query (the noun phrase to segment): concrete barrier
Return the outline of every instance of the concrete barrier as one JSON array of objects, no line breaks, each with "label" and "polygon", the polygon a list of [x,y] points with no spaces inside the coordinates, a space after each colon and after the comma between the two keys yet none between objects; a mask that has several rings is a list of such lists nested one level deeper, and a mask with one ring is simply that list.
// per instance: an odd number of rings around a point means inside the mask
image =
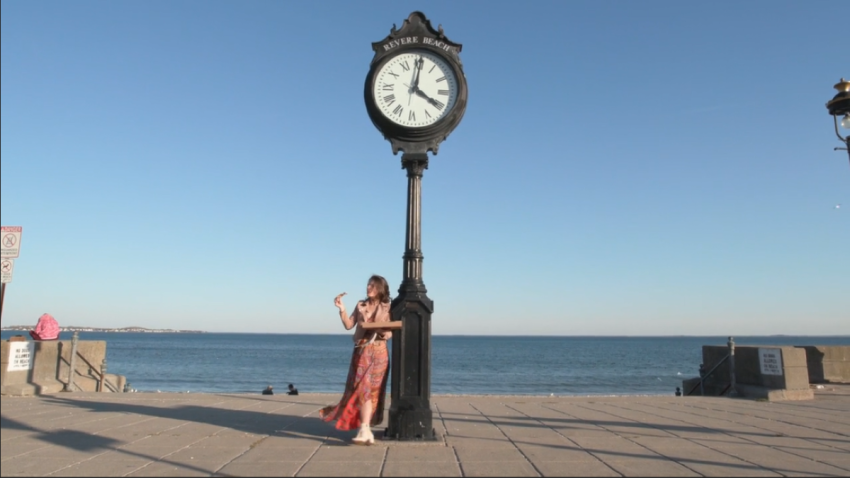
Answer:
[{"label": "concrete barrier", "polygon": [[[71,340],[35,341],[12,337],[9,341],[0,341],[0,395],[37,395],[61,392],[68,388],[72,344]],[[77,355],[74,361],[74,377],[72,391],[96,391],[111,392],[122,392],[126,379],[123,375],[107,374],[101,386],[101,367],[106,356],[106,341],[88,341],[78,340],[77,345]]]},{"label": "concrete barrier", "polygon": [[816,384],[829,383],[837,383],[850,384],[850,346],[823,346],[810,345],[806,346],[796,346],[805,350],[810,383]]},{"label": "concrete barrier", "polygon": [[[814,395],[809,385],[809,378],[806,351],[802,348],[791,346],[759,346],[735,345],[735,366],[736,386],[734,392],[741,396],[748,398],[775,400],[801,400],[812,399]],[[729,361],[717,368],[703,383],[707,395],[729,394],[729,387],[731,380]],[[703,361],[706,370],[710,370],[728,354],[729,350],[727,346],[715,346],[705,345],[703,349]],[[690,390],[698,380],[691,379],[683,382],[685,389]],[[698,388],[694,394],[699,394]]]}]

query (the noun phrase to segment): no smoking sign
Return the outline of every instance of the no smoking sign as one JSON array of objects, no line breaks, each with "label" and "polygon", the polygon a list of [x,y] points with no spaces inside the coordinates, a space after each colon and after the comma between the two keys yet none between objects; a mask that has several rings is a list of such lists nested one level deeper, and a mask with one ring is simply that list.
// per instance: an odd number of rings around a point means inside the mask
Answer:
[{"label": "no smoking sign", "polygon": [[3,259],[10,258],[17,258],[19,255],[22,230],[22,226],[2,226],[0,229],[0,255]]},{"label": "no smoking sign", "polygon": [[11,259],[2,259],[0,262],[0,278],[2,278],[2,284],[8,283],[12,281],[12,277],[14,266],[14,261]]}]

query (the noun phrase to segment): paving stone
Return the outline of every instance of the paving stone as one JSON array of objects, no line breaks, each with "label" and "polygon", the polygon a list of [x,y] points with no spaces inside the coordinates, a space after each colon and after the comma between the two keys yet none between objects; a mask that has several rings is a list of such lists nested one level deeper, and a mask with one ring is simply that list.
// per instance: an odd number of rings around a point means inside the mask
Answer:
[{"label": "paving stone", "polygon": [[453,447],[474,448],[478,447],[499,448],[509,450],[516,448],[511,442],[503,437],[500,439],[491,438],[461,437],[450,436],[446,438],[446,444]]},{"label": "paving stone", "polygon": [[547,426],[543,425],[539,425],[537,426],[501,426],[500,431],[505,435],[511,438],[524,439],[534,439],[539,437],[544,438],[552,436],[553,437],[562,437],[558,432]]},{"label": "paving stone", "polygon": [[277,462],[281,461],[304,462],[314,455],[320,446],[304,444],[308,446],[276,446],[254,447],[246,451],[235,459],[235,462],[247,463],[250,462]]},{"label": "paving stone", "polygon": [[847,467],[850,463],[850,454],[845,451],[841,450],[825,448],[808,448],[777,446],[775,448],[781,451],[806,458],[816,461],[827,463],[837,466],[843,466]]},{"label": "paving stone", "polygon": [[383,462],[384,458],[387,453],[387,448],[382,446],[367,446],[346,445],[342,446],[323,446],[319,448],[310,460],[310,463],[325,462]]},{"label": "paving stone", "polygon": [[220,447],[224,446],[231,447],[243,447],[247,448],[261,441],[263,438],[256,435],[251,434],[249,435],[243,435],[221,436],[217,435],[201,439],[191,445],[195,447],[201,446],[204,447]]},{"label": "paving stone", "polygon": [[629,437],[630,440],[640,445],[650,449],[658,451],[659,450],[691,448],[691,449],[700,448],[700,445],[694,443],[677,437]]},{"label": "paving stone", "polygon": [[194,437],[181,437],[157,435],[152,435],[127,444],[121,444],[117,447],[124,448],[142,449],[147,448],[157,448],[168,447],[177,450],[189,446],[202,440],[202,438]]},{"label": "paving stone", "polygon": [[294,476],[297,471],[303,466],[304,462],[278,461],[250,462],[233,462],[227,465],[218,471],[214,476],[232,476],[267,477]]},{"label": "paving stone", "polygon": [[842,440],[838,439],[816,439],[811,441],[831,448],[835,448],[843,450],[850,452],[850,439],[846,439]]},{"label": "paving stone", "polygon": [[461,463],[472,462],[500,462],[527,461],[525,457],[514,447],[509,448],[501,447],[473,446],[454,446],[455,450],[459,458]]},{"label": "paving stone", "polygon": [[200,476],[211,476],[212,472],[189,465],[176,465],[169,463],[163,463],[157,462],[148,465],[125,476],[144,476],[167,477]]},{"label": "paving stone", "polygon": [[92,476],[123,476],[143,467],[151,463],[151,460],[137,457],[130,457],[124,456],[120,459],[102,459],[98,457],[76,464],[53,473],[51,476],[75,476],[79,477]]},{"label": "paving stone", "polygon": [[616,434],[610,431],[597,427],[585,427],[587,426],[577,427],[553,426],[554,429],[560,434],[569,438],[611,438],[616,437]]},{"label": "paving stone", "polygon": [[374,476],[380,476],[382,465],[380,461],[361,462],[341,461],[322,461],[316,462],[311,460],[294,476],[314,476],[327,477],[334,476],[338,477],[351,476],[361,476],[365,477]]},{"label": "paving stone", "polygon": [[597,460],[595,461],[571,461],[567,462],[561,461],[535,461],[534,464],[544,477],[617,477],[621,475],[603,462]]},{"label": "paving stone", "polygon": [[134,447],[132,444],[127,446],[119,448],[113,452],[122,454],[126,456],[130,456],[150,459],[151,461],[155,461],[172,454],[181,449],[169,446],[158,446]]},{"label": "paving stone", "polygon": [[427,462],[431,463],[438,462],[457,462],[457,458],[454,449],[443,446],[437,447],[390,447],[387,452],[386,461],[387,464],[397,462]]},{"label": "paving stone", "polygon": [[411,476],[424,477],[443,477],[462,476],[458,462],[435,462],[420,460],[416,461],[401,461],[387,462],[384,466],[381,476],[392,477],[407,477]]},{"label": "paving stone", "polygon": [[517,437],[509,436],[509,438],[516,446],[525,445],[554,446],[565,447],[577,447],[575,442],[568,438],[558,434],[546,434],[530,437]]},{"label": "paving stone", "polygon": [[598,458],[584,450],[575,446],[570,447],[566,446],[534,445],[517,445],[520,450],[528,459],[534,463],[538,461],[562,461],[566,462],[573,461],[598,461]]},{"label": "paving stone", "polygon": [[217,447],[213,448],[205,447],[190,447],[176,452],[165,457],[161,461],[175,464],[185,464],[206,470],[215,471],[243,454],[245,450],[241,448],[227,448]]},{"label": "paving stone", "polygon": [[705,476],[714,477],[746,477],[767,476],[772,477],[783,476],[781,474],[739,460],[733,461],[701,462],[690,461],[684,462],[688,467]]},{"label": "paving stone", "polygon": [[624,476],[637,476],[639,477],[646,476],[682,477],[701,476],[701,475],[676,462],[665,459],[655,458],[650,459],[630,460],[606,460],[605,463]]},{"label": "paving stone", "polygon": [[50,447],[51,445],[40,440],[25,438],[18,438],[6,441],[2,441],[2,446],[0,446],[0,460],[4,460],[19,456],[25,455],[40,450]]},{"label": "paving stone", "polygon": [[43,476],[55,472],[72,465],[80,462],[83,460],[66,458],[62,459],[55,459],[40,456],[34,459],[26,457],[10,459],[2,462],[1,470],[2,468],[2,476]]},{"label": "paving stone", "polygon": [[507,476],[511,477],[530,476],[541,476],[528,461],[468,461],[462,460],[460,467],[464,476],[469,477],[490,477]]},{"label": "paving stone", "polygon": [[602,459],[618,459],[622,460],[631,459],[640,459],[648,457],[656,457],[658,454],[629,440],[621,438],[588,438],[576,437],[572,439],[581,447],[589,452]]},{"label": "paving stone", "polygon": [[36,456],[37,457],[48,457],[55,460],[64,459],[75,461],[81,461],[110,452],[113,449],[103,448],[99,448],[77,449],[69,447],[59,446],[53,446],[40,450]]}]

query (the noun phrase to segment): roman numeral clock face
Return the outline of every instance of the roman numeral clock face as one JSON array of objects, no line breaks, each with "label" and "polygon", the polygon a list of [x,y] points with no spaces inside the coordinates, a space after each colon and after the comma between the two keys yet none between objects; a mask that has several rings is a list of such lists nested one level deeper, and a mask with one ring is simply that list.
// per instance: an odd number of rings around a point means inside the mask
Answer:
[{"label": "roman numeral clock face", "polygon": [[430,52],[415,50],[401,53],[387,61],[377,73],[373,88],[374,100],[379,110],[389,119],[399,125],[415,128],[428,126],[436,122],[451,111],[457,99],[458,86],[454,71],[440,56]]}]

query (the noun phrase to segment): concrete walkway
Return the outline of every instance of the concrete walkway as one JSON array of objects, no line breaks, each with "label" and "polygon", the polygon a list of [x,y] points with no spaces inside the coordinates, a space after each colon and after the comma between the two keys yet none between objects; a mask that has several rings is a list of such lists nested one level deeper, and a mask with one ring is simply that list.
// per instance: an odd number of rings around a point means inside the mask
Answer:
[{"label": "concrete walkway", "polygon": [[816,393],[815,400],[795,402],[761,402],[741,399],[698,397],[585,397],[433,396],[434,423],[441,440],[432,444],[380,442],[370,447],[348,445],[353,432],[340,432],[317,418],[317,409],[338,399],[340,395],[308,394],[295,397],[251,395],[138,393],[118,394],[66,393],[37,397],[2,397],[1,476],[850,476],[850,386],[832,386]]}]

